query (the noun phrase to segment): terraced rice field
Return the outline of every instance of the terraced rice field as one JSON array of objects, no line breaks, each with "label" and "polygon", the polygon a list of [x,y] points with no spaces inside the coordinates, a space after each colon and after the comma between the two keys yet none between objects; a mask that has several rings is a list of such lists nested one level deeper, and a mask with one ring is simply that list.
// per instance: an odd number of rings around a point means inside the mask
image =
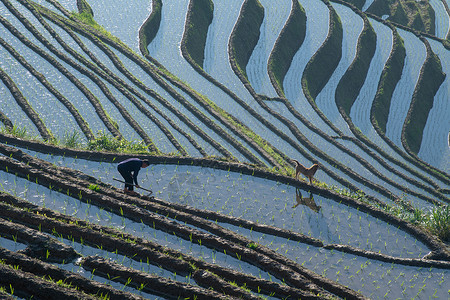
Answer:
[{"label": "terraced rice field", "polygon": [[[448,2],[429,1],[435,15],[435,32],[426,34],[366,12],[377,1],[303,0],[157,0],[109,1],[0,0],[0,296],[13,299],[45,298],[174,299],[262,298],[267,299],[450,299],[449,209],[450,191],[450,68]],[[148,159],[152,164],[139,173],[140,186],[153,190],[152,195],[128,196],[117,181],[117,162],[132,156]],[[321,165],[311,186],[305,177],[294,178],[294,159],[308,167],[314,163]],[[126,145],[140,152],[108,151],[108,143]],[[93,146],[103,143],[102,150]]]}]

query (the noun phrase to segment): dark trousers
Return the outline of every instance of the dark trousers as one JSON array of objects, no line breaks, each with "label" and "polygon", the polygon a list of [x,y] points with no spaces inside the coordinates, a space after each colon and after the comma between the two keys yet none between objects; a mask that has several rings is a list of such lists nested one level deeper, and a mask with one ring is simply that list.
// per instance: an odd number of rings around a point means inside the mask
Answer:
[{"label": "dark trousers", "polygon": [[123,178],[125,182],[125,188],[126,188],[131,191],[133,191],[133,177],[130,171],[124,171],[119,168],[118,170],[121,175]]}]

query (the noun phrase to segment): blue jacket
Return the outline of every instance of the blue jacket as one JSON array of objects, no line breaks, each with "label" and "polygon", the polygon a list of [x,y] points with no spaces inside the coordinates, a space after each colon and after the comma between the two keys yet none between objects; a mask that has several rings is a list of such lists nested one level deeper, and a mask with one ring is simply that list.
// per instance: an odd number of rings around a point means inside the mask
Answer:
[{"label": "blue jacket", "polygon": [[123,161],[118,164],[118,169],[120,173],[133,173],[133,179],[135,184],[138,185],[137,178],[139,172],[141,168],[143,163],[141,159],[135,158],[131,158]]}]

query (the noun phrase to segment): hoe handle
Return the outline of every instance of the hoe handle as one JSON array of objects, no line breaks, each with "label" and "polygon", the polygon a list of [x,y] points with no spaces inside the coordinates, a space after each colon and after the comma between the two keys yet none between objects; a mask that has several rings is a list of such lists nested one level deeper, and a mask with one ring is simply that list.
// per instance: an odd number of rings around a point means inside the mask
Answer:
[{"label": "hoe handle", "polygon": [[113,179],[113,180],[123,183],[125,183],[139,188],[149,192],[152,193],[152,191],[142,187],[138,186],[134,184],[127,183],[124,181],[114,178]]}]

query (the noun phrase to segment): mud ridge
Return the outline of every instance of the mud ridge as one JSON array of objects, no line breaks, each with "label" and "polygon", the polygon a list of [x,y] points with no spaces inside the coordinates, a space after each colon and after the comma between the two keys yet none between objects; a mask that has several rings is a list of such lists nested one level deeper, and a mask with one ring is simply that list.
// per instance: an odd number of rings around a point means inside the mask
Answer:
[{"label": "mud ridge", "polygon": [[159,119],[155,116],[139,101],[132,95],[136,95],[136,97],[147,105],[170,124],[173,128],[185,137],[203,156],[207,156],[207,155],[203,148],[188,134],[183,130],[169,117],[165,114],[155,105],[148,99],[106,67],[85,45],[78,36],[71,31],[67,25],[56,18],[53,18],[52,21],[63,29],[68,34],[69,34],[80,47],[91,59],[96,65],[93,64],[79,56],[79,60],[90,69],[99,76],[110,83],[138,108],[141,112],[147,116],[151,121],[157,125],[159,129],[163,132],[174,146],[182,155],[186,155],[186,152],[173,135]]},{"label": "mud ridge", "polygon": [[[313,153],[337,168],[355,180],[360,182],[388,198],[393,199],[398,204],[402,206],[405,204],[387,189],[380,185],[372,182],[363,177],[326,154],[319,149],[308,140],[291,121],[282,116],[276,112],[272,111],[255,92],[243,74],[241,73],[234,56],[230,55],[230,62],[234,71],[244,85],[249,91],[255,99],[264,109],[284,123],[305,147],[307,147]],[[304,124],[330,142],[341,150],[349,154],[360,162],[364,166],[377,176],[390,183],[399,186],[396,183],[384,176],[373,167],[366,161],[337,142],[332,138],[324,134],[304,118],[286,101],[285,103],[292,113],[304,123]],[[349,182],[337,175],[325,166],[321,165],[321,169],[330,176],[350,189],[354,191],[359,190]],[[327,3],[331,14],[330,22],[333,26],[340,23],[336,13],[329,3]],[[299,152],[314,163],[321,163],[316,159],[311,157],[304,149],[294,146]],[[432,203],[435,200],[419,193],[411,192]],[[382,206],[385,204],[373,197],[368,197],[378,205]],[[335,41],[336,37],[332,38],[329,36],[339,36],[339,34],[333,35],[330,29],[327,40]],[[306,98],[311,97],[310,93],[306,93]],[[328,45],[334,45],[331,41]],[[337,19],[333,21],[333,16]],[[327,46],[325,49],[331,50]],[[341,30],[343,29],[339,26]]]},{"label": "mud ridge", "polygon": [[[0,194],[0,199],[7,204],[25,210],[38,216],[29,215],[25,218],[31,221],[30,225],[43,224],[48,224],[42,227],[50,232],[52,227],[58,229],[58,233],[62,232],[66,234],[70,233],[72,238],[89,237],[84,241],[90,244],[95,243],[95,235],[91,238],[92,234],[85,234],[86,230],[96,232],[114,240],[119,237],[118,246],[123,245],[121,240],[130,241],[134,244],[147,248],[147,257],[149,257],[149,262],[159,265],[165,266],[166,269],[183,274],[194,270],[182,262],[185,262],[202,270],[208,270],[228,281],[235,282],[240,285],[245,285],[255,291],[261,290],[263,293],[270,294],[274,292],[278,295],[285,297],[290,296],[301,298],[307,296],[308,293],[294,288],[258,278],[214,264],[209,263],[202,259],[192,257],[172,249],[162,246],[151,241],[128,234],[110,227],[101,226],[58,213],[48,209],[40,207],[20,199],[7,194]],[[135,253],[130,245],[127,251],[124,247],[118,248],[122,251],[120,252],[133,257]],[[108,246],[111,251],[116,251],[112,243],[101,244],[104,247]],[[79,227],[71,226],[66,230],[64,224],[75,224]],[[6,211],[11,211],[13,207],[3,206]],[[55,221],[49,224],[43,216]],[[20,216],[20,211],[16,210],[15,216]],[[12,211],[8,214],[12,217]]]},{"label": "mud ridge", "polygon": [[16,51],[10,45],[0,38],[0,44],[10,53],[14,56],[16,60],[20,62],[27,70],[45,86],[49,92],[53,94],[68,110],[72,115],[80,128],[88,140],[94,139],[94,136],[87,122],[83,118],[78,111],[69,100],[50,84],[42,73],[40,73],[34,68]]},{"label": "mud ridge", "polygon": [[[159,76],[162,76],[147,62],[138,57],[125,47],[117,43],[102,35],[97,35],[101,40],[111,45],[142,68],[152,79],[172,96],[176,100],[185,107],[208,127],[212,129],[226,141],[246,157],[253,163],[261,164],[263,163],[245,147],[236,140],[229,134],[182,96]],[[221,122],[233,132],[240,136],[244,141],[249,139],[244,135],[238,129],[206,104],[201,97],[170,76],[168,78],[171,83],[177,83],[184,88],[183,90],[194,100],[201,104],[210,114]],[[113,62],[118,69],[134,83],[149,94],[153,96],[154,92],[140,82],[121,65],[118,60],[108,48],[101,44],[89,34],[86,33],[75,26],[75,29],[90,39],[104,51]],[[208,141],[220,152],[233,161],[234,159],[231,154],[219,144],[212,139],[208,137]],[[165,100],[160,97],[154,97],[175,114],[174,107]],[[70,27],[75,24],[69,24]],[[185,117],[186,122],[188,121]],[[188,123],[193,123],[189,121]]]},{"label": "mud ridge", "polygon": [[[259,168],[254,168],[248,165],[201,158],[137,155],[136,157],[149,160],[151,164],[169,164],[199,166],[220,169],[235,172],[267,179],[290,185],[311,191],[314,195],[319,195],[333,199],[340,203],[356,208],[384,221],[394,225],[412,234],[426,245],[433,251],[441,252],[446,247],[433,236],[419,228],[384,211],[369,204],[347,197],[340,195],[333,191],[315,186],[311,186],[303,182]],[[0,141],[17,145],[46,153],[53,153],[56,155],[63,155],[98,161],[112,162],[125,159],[131,157],[128,155],[100,152],[84,151],[79,151],[48,145],[38,142],[34,142],[16,139],[0,133]],[[48,170],[53,173],[57,172],[50,163],[34,158],[20,150],[0,143],[0,152],[9,157],[24,161],[35,169],[39,168]],[[83,182],[82,180],[87,180],[83,185],[84,189],[89,183],[96,182],[101,186],[105,186],[107,190],[109,186],[97,181],[93,178],[78,171],[71,171],[67,168],[59,167],[59,171],[70,175],[71,178],[77,178]],[[76,190],[76,195],[80,190]],[[125,197],[122,193],[120,197]],[[142,201],[148,201],[141,198]]]},{"label": "mud ridge", "polygon": [[[102,107],[98,99],[87,88],[84,84],[71,73],[60,63],[54,58],[49,55],[30,41],[18,31],[7,21],[1,16],[0,22],[16,37],[25,45],[43,58],[45,59],[74,84],[85,96],[93,106],[97,114],[111,133],[115,136],[121,138],[121,134],[113,124]],[[56,49],[44,38],[40,34],[29,21],[22,16],[11,4],[8,0],[2,0],[5,5],[22,23],[29,31],[33,33],[38,40],[59,57],[64,60],[66,57]]]},{"label": "mud ridge", "polygon": [[[13,252],[0,247],[0,257],[8,266],[18,266],[20,275],[24,281],[20,282],[13,276],[9,278],[7,276],[3,284],[9,289],[10,285],[14,288],[14,294],[19,291],[24,297],[39,296],[31,289],[27,286],[28,282],[34,282],[36,278],[51,278],[55,281],[61,281],[68,285],[78,288],[86,294],[95,295],[108,295],[110,300],[135,300],[144,298],[129,293],[117,290],[107,285],[90,280],[78,274],[64,270],[53,265],[37,259],[31,258],[23,254]],[[56,284],[52,285],[47,281],[40,281],[36,284],[43,283],[49,287],[46,291],[51,294],[53,289],[56,289]],[[63,297],[53,299],[70,299],[63,295]],[[47,295],[43,295],[45,299],[49,299]],[[12,272],[7,273],[13,275]],[[3,273],[0,278],[4,275]]]},{"label": "mud ridge", "polygon": [[[59,57],[93,81],[100,89],[109,101],[114,105],[125,120],[138,134],[144,141],[148,145],[151,150],[157,152],[157,150],[155,146],[150,138],[142,128],[132,117],[128,112],[112,94],[105,84],[96,76],[91,72],[61,53]],[[80,59],[82,57],[68,46],[59,36],[47,23],[34,7],[27,1],[19,0],[39,21],[41,24],[62,47],[76,58]],[[57,50],[52,46],[48,49],[55,51]],[[48,45],[52,45],[49,42],[43,43],[43,44]],[[42,42],[43,37],[41,37],[40,41]],[[37,32],[34,36],[38,36]]]},{"label": "mud ridge", "polygon": [[[208,271],[202,271],[198,270],[193,273],[192,277],[202,288],[153,275],[122,266],[116,263],[108,261],[101,257],[96,256],[94,257],[90,256],[82,259],[80,265],[87,270],[93,271],[97,274],[101,274],[104,278],[114,278],[114,281],[125,283],[132,281],[128,284],[140,289],[143,285],[142,291],[157,294],[170,299],[185,299],[189,298],[202,299],[258,299],[257,297],[245,292],[241,289],[236,288],[232,289],[226,287],[229,283],[223,282],[217,284],[213,284],[212,280],[205,279],[201,274]],[[217,276],[210,276],[217,278]]]},{"label": "mud ridge", "polygon": [[300,280],[298,276],[305,276],[317,284],[337,295],[345,295],[354,299],[361,298],[352,291],[307,270],[277,253],[263,246],[259,246],[257,251],[245,247],[250,241],[209,222],[201,222],[198,217],[185,215],[175,212],[177,220],[183,219],[193,221],[209,231],[219,233],[221,237],[211,235],[173,221],[169,221],[166,217],[158,216],[134,205],[139,202],[137,198],[122,196],[121,199],[127,199],[127,203],[121,202],[117,203],[113,198],[95,193],[87,188],[71,182],[59,180],[54,176],[20,163],[15,163],[8,158],[4,159],[0,157],[3,166],[11,172],[17,173],[20,177],[29,175],[31,181],[37,181],[45,186],[51,185],[53,189],[66,193],[83,201],[89,201],[90,204],[109,208],[112,213],[122,214],[129,219],[149,225],[177,236],[187,240],[200,241],[202,245],[221,251],[225,250],[228,255],[240,257],[244,261],[255,265],[298,288],[305,288],[312,285],[305,285],[304,280]]},{"label": "mud ridge", "polygon": [[[53,136],[39,116],[26,99],[23,95],[20,90],[14,82],[11,77],[0,68],[0,78],[11,93],[17,103],[22,109],[36,127],[43,139],[48,141],[53,139]],[[0,23],[3,19],[0,15]]]}]

